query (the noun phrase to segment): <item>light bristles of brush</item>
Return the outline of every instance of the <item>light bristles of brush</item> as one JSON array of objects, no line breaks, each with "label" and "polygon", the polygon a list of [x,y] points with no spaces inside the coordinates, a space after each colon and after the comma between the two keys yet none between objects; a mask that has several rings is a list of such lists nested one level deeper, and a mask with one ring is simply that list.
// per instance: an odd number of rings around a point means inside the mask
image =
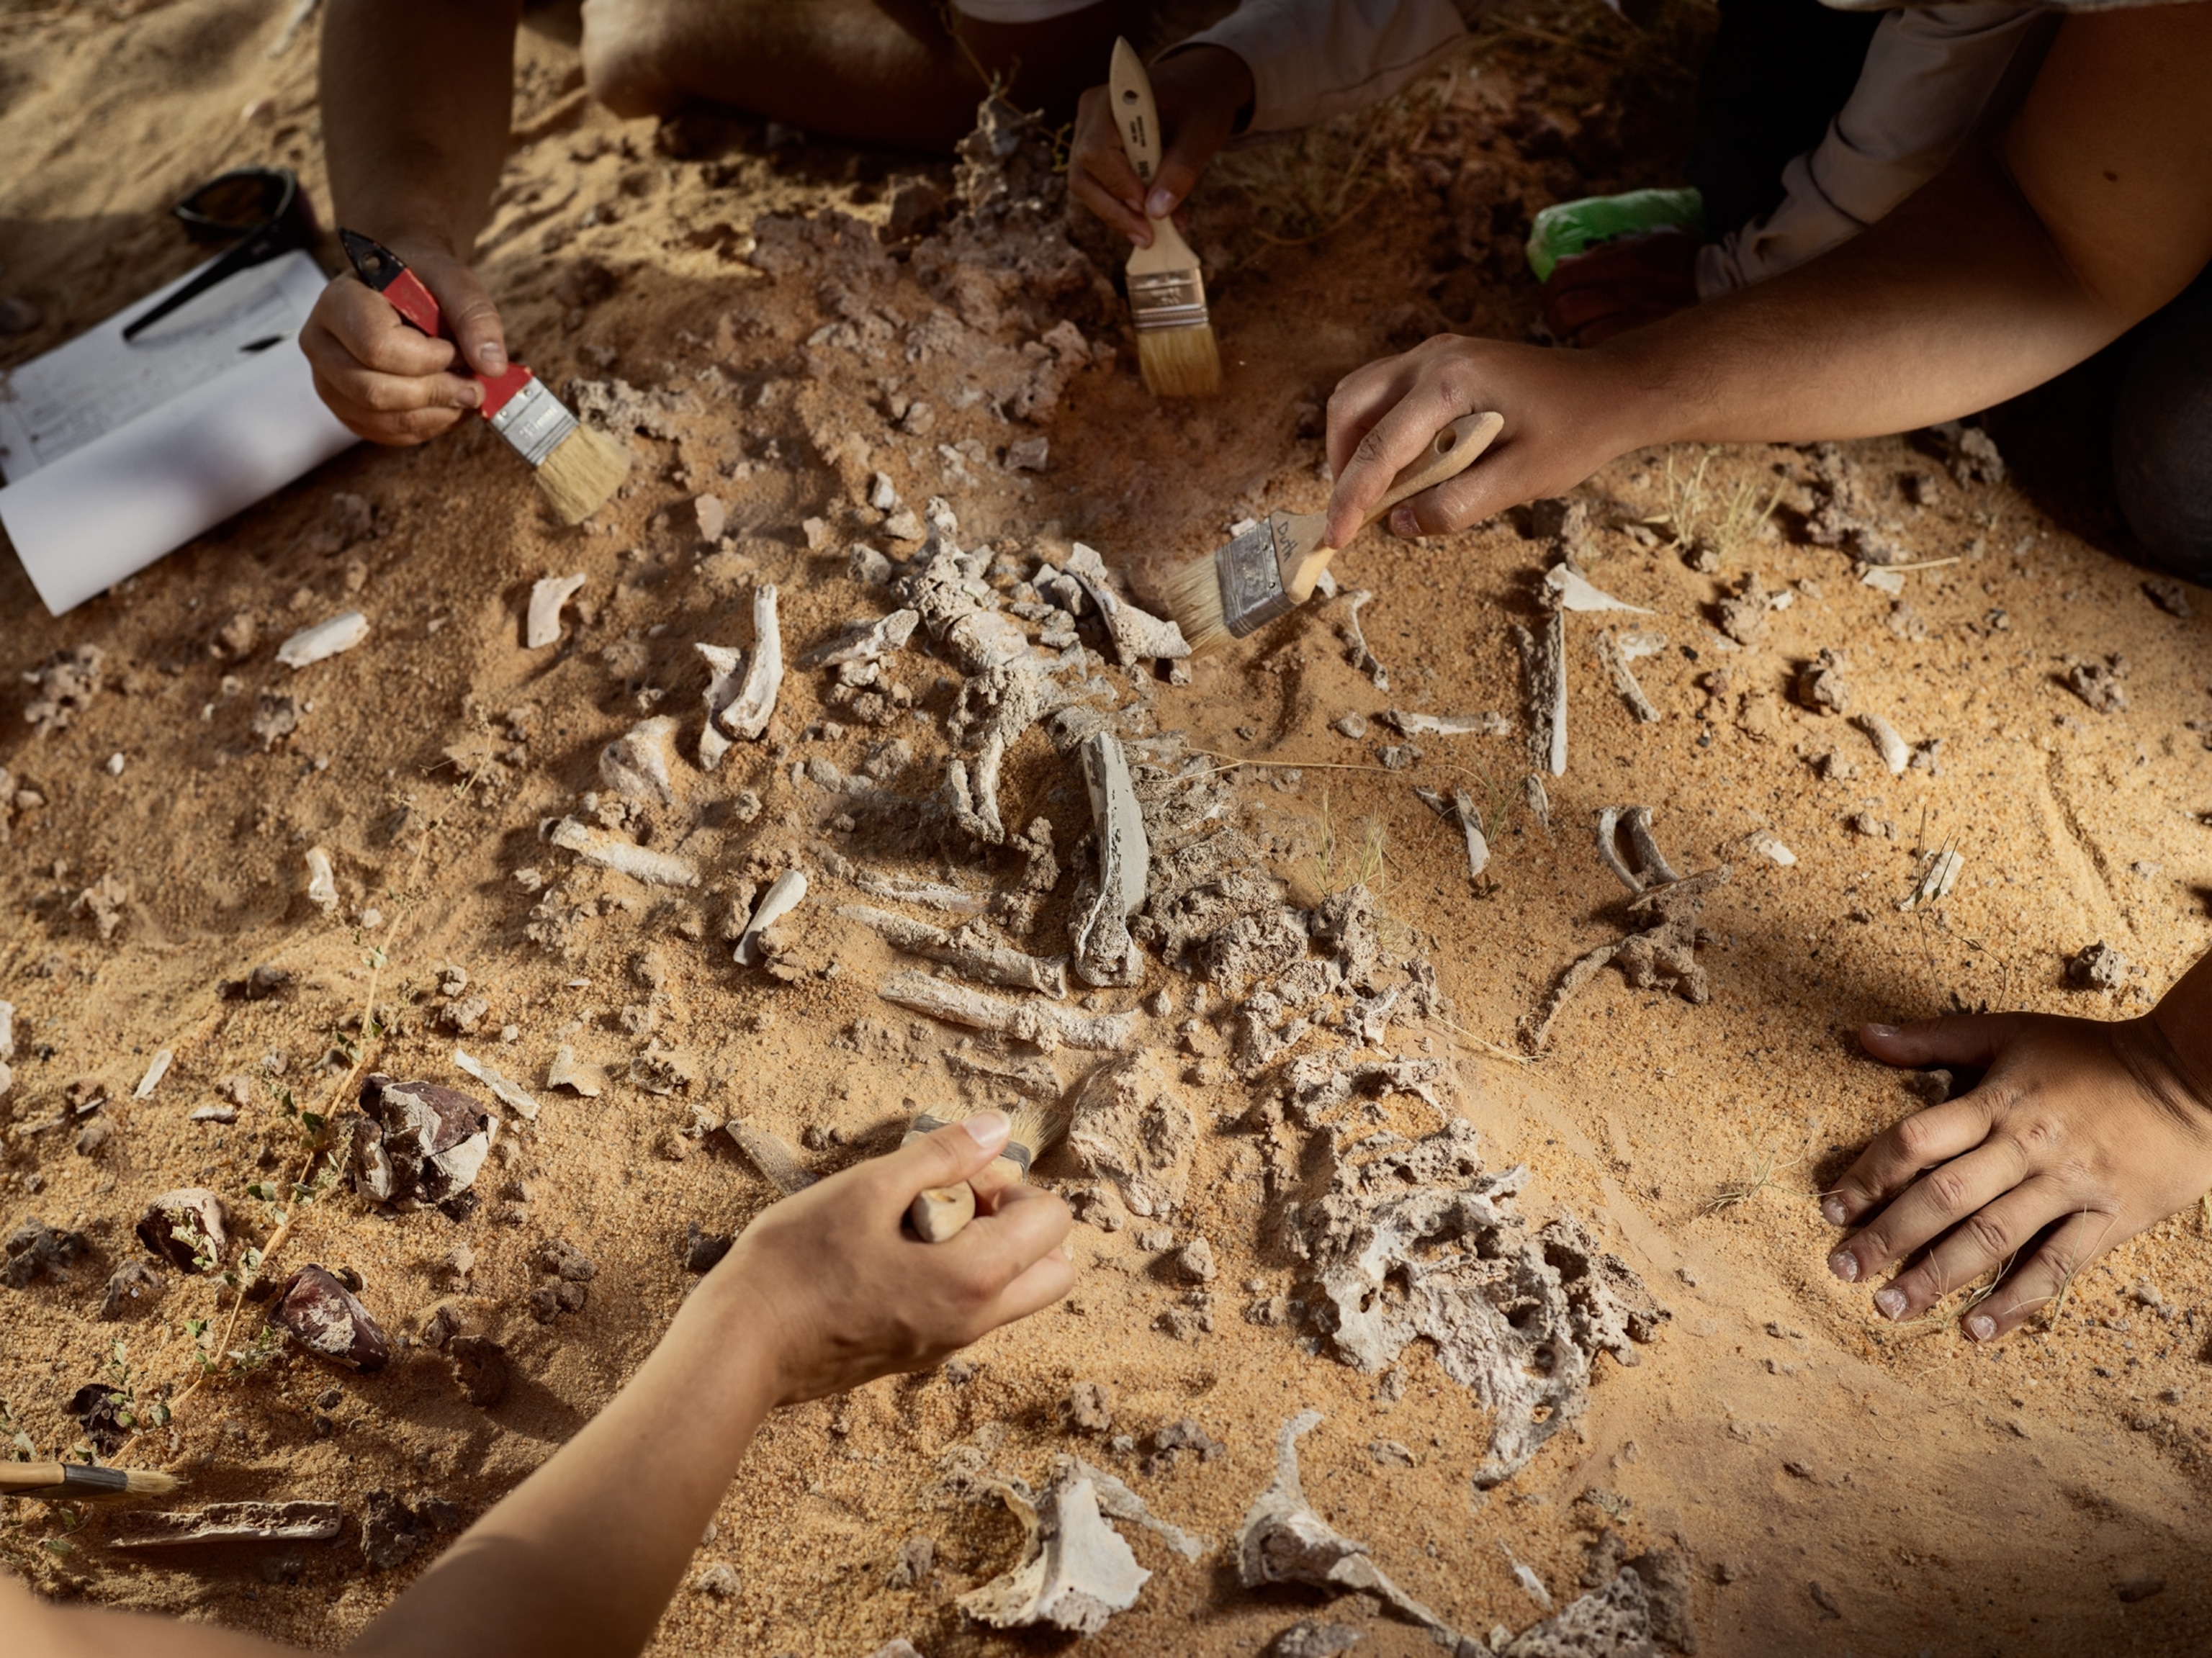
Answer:
[{"label": "light bristles of brush", "polygon": [[571,525],[581,523],[612,497],[630,471],[631,455],[628,448],[609,435],[580,422],[552,449],[534,471],[537,484],[562,521]]},{"label": "light bristles of brush", "polygon": [[1137,331],[1137,340],[1140,373],[1148,392],[1158,398],[1196,398],[1213,396],[1219,392],[1222,380],[1221,363],[1215,337],[1209,322],[1164,329]]},{"label": "light bristles of brush", "polygon": [[157,1471],[118,1469],[86,1465],[51,1463],[0,1464],[0,1494],[69,1499],[121,1496],[166,1496],[177,1491],[181,1483],[176,1476]]},{"label": "light bristles of brush", "polygon": [[1219,648],[1231,641],[1216,558],[1210,556],[1176,566],[1161,582],[1161,599],[1195,656]]}]

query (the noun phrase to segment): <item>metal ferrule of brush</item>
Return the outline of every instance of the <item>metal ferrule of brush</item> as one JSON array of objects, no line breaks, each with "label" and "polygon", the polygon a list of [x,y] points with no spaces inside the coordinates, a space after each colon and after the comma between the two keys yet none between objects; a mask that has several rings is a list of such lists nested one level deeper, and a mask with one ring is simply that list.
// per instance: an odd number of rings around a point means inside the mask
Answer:
[{"label": "metal ferrule of brush", "polygon": [[1224,612],[1224,625],[1231,636],[1244,637],[1296,607],[1282,583],[1278,525],[1271,519],[1217,550],[1217,572]]},{"label": "metal ferrule of brush", "polygon": [[1127,279],[1133,325],[1139,333],[1207,325],[1209,320],[1201,276],[1196,270],[1139,275],[1132,273]]},{"label": "metal ferrule of brush", "polygon": [[491,416],[489,425],[535,469],[578,427],[577,419],[542,382],[533,378]]},{"label": "metal ferrule of brush", "polygon": [[[999,1158],[1014,1163],[1024,1179],[1027,1177],[1035,1156],[1032,1149],[1011,1139],[999,1154]],[[951,1126],[953,1120],[942,1119],[928,1113],[917,1113],[910,1121],[907,1132],[908,1135],[923,1135]]]}]

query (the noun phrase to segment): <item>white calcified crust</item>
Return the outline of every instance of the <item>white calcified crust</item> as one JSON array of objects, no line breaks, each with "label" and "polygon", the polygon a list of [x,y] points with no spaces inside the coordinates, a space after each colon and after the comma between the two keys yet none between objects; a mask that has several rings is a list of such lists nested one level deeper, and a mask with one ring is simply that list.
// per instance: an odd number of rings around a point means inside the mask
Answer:
[{"label": "white calcified crust", "polygon": [[1472,878],[1479,878],[1486,869],[1490,858],[1490,849],[1484,832],[1480,813],[1468,792],[1463,787],[1455,787],[1452,798],[1455,819],[1464,835]]},{"label": "white calcified crust", "polygon": [[116,1515],[107,1546],[131,1549],[234,1543],[329,1540],[337,1536],[343,1524],[343,1508],[338,1503],[297,1501],[280,1503],[243,1502],[215,1503],[194,1509],[139,1509]]},{"label": "white calcified crust", "polygon": [[1098,1067],[1085,1078],[1070,1102],[1071,1120],[1067,1137],[1071,1155],[1087,1175],[1112,1181],[1131,1212],[1146,1218],[1170,1214],[1183,1201],[1199,1130],[1194,1115],[1148,1055],[1134,1054]]},{"label": "white calcified crust", "polygon": [[918,610],[902,608],[867,624],[856,624],[803,658],[799,665],[805,668],[832,666],[879,659],[894,653],[905,646],[921,620]]},{"label": "white calcified crust", "polygon": [[757,965],[760,958],[757,943],[762,933],[794,909],[805,897],[809,884],[804,872],[792,869],[779,877],[762,896],[736,945],[733,957],[741,965]]},{"label": "white calcified crust", "polygon": [[353,649],[366,639],[370,630],[367,618],[358,610],[348,610],[292,635],[278,648],[276,660],[295,671]]},{"label": "white calcified crust", "polygon": [[1631,669],[1629,655],[1624,645],[1609,629],[1599,633],[1596,653],[1601,664],[1607,668],[1617,691],[1642,723],[1660,723],[1663,715],[1651,701]]},{"label": "white calcified crust", "polygon": [[690,859],[644,848],[588,826],[572,817],[562,820],[550,835],[551,844],[644,883],[690,887],[699,884],[697,865]]},{"label": "white calcified crust", "polygon": [[947,964],[965,976],[984,983],[1035,991],[1058,999],[1066,995],[1066,957],[1038,957],[963,931],[951,932],[866,905],[841,906],[836,914],[870,928],[896,948]]},{"label": "white calcified crust", "polygon": [[1510,734],[1510,722],[1493,711],[1474,714],[1439,716],[1394,709],[1387,711],[1381,718],[1405,736],[1504,736]]},{"label": "white calcified crust", "polygon": [[1126,1051],[1134,1042],[1138,1017],[1134,1012],[1091,1016],[1078,1014],[1045,1002],[1010,1003],[921,973],[902,975],[882,986],[878,994],[892,1003],[949,1023],[993,1031],[1048,1051],[1061,1047],[1109,1052]]},{"label": "white calcified crust", "polygon": [[1129,934],[1127,920],[1146,901],[1150,865],[1149,843],[1121,743],[1110,732],[1101,730],[1085,740],[1079,752],[1092,811],[1098,860],[1096,890],[1085,903],[1080,892],[1069,922],[1075,972],[1085,982],[1096,985],[1131,985],[1143,978],[1143,960]]},{"label": "white calcified crust", "polygon": [[606,1081],[605,1070],[599,1066],[577,1062],[572,1045],[560,1045],[548,1069],[545,1085],[548,1089],[566,1088],[583,1097],[597,1097],[603,1092]]},{"label": "white calcified crust", "polygon": [[561,634],[560,618],[562,609],[586,583],[587,576],[581,572],[565,576],[547,576],[534,582],[527,604],[524,644],[526,649],[539,649],[557,642]]},{"label": "white calcified crust", "polygon": [[662,715],[645,720],[602,750],[599,758],[600,777],[608,787],[629,798],[655,800],[663,805],[672,804],[675,794],[673,770],[678,723],[672,717]]},{"label": "white calcified crust", "polygon": [[770,584],[755,589],[753,610],[756,641],[744,682],[737,696],[714,717],[721,730],[730,737],[749,741],[761,737],[774,714],[784,669],[777,607],[777,589]]}]

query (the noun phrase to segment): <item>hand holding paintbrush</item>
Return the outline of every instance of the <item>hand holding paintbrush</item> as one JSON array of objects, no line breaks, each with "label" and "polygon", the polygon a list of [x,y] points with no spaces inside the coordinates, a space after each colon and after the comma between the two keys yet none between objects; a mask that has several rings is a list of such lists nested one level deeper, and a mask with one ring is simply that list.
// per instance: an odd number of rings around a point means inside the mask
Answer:
[{"label": "hand holding paintbrush", "polygon": [[[1200,262],[1170,217],[1151,218],[1152,243],[1133,252],[1127,265],[1127,282],[1141,371],[1147,390],[1162,398],[1210,396],[1219,390],[1222,370],[1207,309]],[[1116,40],[1109,76],[1111,106],[1127,162],[1141,181],[1149,185],[1158,176],[1162,154],[1158,117],[1149,78],[1140,58],[1126,38]]]},{"label": "hand holding paintbrush", "polygon": [[[975,1215],[979,1186],[987,1195],[1025,1181],[1033,1162],[1064,1134],[1068,1125],[1067,1114],[1056,1108],[1030,1105],[1019,1109],[1012,1117],[1007,1144],[984,1171],[959,1185],[924,1190],[915,1198],[908,1212],[908,1222],[924,1242],[941,1242],[958,1234]],[[965,1112],[948,1119],[924,1112],[914,1116],[902,1144],[908,1144],[970,1114]]]}]

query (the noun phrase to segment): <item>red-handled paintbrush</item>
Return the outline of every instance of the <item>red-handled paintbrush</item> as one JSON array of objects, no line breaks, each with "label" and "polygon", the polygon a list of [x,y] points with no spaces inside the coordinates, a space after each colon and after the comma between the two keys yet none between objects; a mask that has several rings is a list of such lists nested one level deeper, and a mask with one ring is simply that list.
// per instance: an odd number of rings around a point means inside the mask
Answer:
[{"label": "red-handled paintbrush", "polygon": [[[564,523],[579,524],[605,502],[623,482],[631,464],[628,450],[611,438],[584,425],[528,368],[517,361],[496,377],[471,374],[484,392],[477,412],[533,469],[538,484]],[[368,237],[341,228],[339,238],[356,273],[364,283],[384,296],[406,321],[427,335],[452,338],[435,298],[396,254]]]}]

